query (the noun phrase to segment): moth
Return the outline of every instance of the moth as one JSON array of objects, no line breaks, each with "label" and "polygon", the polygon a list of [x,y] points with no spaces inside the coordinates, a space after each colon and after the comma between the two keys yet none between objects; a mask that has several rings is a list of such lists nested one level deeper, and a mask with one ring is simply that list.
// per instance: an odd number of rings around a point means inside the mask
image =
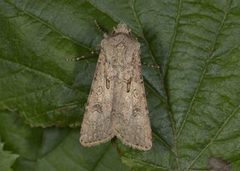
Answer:
[{"label": "moth", "polygon": [[80,133],[80,142],[82,145],[87,147],[97,145],[108,141],[116,136],[124,144],[139,150],[149,150],[152,146],[152,138],[151,129],[143,80],[141,72],[140,49],[140,43],[131,35],[131,31],[126,24],[121,24],[120,22],[114,30],[111,35],[106,36],[101,42],[101,48],[89,96],[87,102]]}]

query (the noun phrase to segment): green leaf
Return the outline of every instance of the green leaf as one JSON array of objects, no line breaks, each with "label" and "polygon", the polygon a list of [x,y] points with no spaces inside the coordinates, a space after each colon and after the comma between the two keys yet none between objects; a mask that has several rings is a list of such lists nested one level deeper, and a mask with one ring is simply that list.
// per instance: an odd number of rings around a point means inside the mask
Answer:
[{"label": "green leaf", "polygon": [[7,171],[12,171],[12,168],[11,167],[15,161],[18,157],[18,155],[14,154],[10,153],[12,152],[6,151],[3,149],[4,144],[0,142],[0,170]]},{"label": "green leaf", "polygon": [[[101,145],[96,147],[90,148],[85,148],[80,146],[79,140],[79,129],[59,128],[48,128],[44,129],[36,128],[31,128],[22,122],[24,121],[15,113],[0,112],[0,118],[1,122],[0,129],[0,134],[2,138],[6,144],[6,148],[11,150],[20,155],[15,164],[14,165],[14,170],[19,171],[33,170],[38,171],[46,170],[53,171],[82,170],[80,171],[91,170],[111,170],[122,171],[129,170],[121,162],[120,158],[116,150],[116,148],[109,143]],[[0,163],[7,164],[7,160],[0,160]],[[0,156],[2,155],[0,151]]]},{"label": "green leaf", "polygon": [[[1,136],[9,150],[19,154],[25,160],[14,168],[32,168],[54,170],[69,167],[85,170],[92,170],[91,165],[101,158],[96,170],[109,163],[109,170],[126,169],[123,165],[119,164],[113,169],[112,156],[117,160],[118,156],[132,170],[177,170],[181,171],[200,170],[208,170],[208,158],[221,158],[230,163],[232,170],[240,170],[240,126],[240,88],[240,2],[236,0],[148,0],[86,0],[58,1],[2,0],[0,6],[0,110],[17,111],[29,125],[45,127],[52,126],[79,126],[80,124],[96,64],[100,42],[103,36],[99,26],[109,31],[119,22],[125,22],[130,28],[141,44],[141,58],[143,65],[143,73],[153,134],[153,148],[147,152],[141,152],[127,148],[118,141],[114,141],[91,149],[80,147],[78,143],[79,129],[35,129],[28,127],[24,128],[23,135],[27,132],[32,136],[23,136],[21,141],[14,140],[6,133],[9,129],[6,124],[3,130],[4,121],[0,120]],[[43,135],[48,143],[44,145],[45,151],[41,144]],[[28,142],[36,141],[31,149]],[[149,64],[160,66],[160,69],[153,67],[149,67]],[[16,130],[20,136],[21,132],[16,125]],[[27,145],[21,149],[21,143]],[[85,160],[80,157],[88,156]],[[55,164],[62,163],[61,167]],[[95,152],[96,158],[92,159]]]}]

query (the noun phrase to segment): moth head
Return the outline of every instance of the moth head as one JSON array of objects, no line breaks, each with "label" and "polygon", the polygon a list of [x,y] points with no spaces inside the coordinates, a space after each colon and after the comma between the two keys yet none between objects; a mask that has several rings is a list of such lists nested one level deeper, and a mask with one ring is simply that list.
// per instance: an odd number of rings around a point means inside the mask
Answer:
[{"label": "moth head", "polygon": [[114,33],[122,33],[129,34],[131,31],[132,30],[128,28],[126,24],[122,23],[119,23],[115,29],[114,27]]}]

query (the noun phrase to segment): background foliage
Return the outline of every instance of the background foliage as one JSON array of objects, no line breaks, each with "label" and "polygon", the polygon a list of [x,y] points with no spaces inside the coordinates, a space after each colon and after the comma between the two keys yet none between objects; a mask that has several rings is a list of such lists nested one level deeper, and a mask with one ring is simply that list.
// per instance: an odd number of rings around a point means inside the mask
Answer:
[{"label": "background foliage", "polygon": [[[234,0],[123,0],[57,0],[44,1],[40,0],[0,0],[0,138],[0,170],[6,171],[11,170],[20,171],[33,170],[37,171],[98,170],[155,170],[164,171],[177,170],[181,171],[196,170],[207,170],[209,157],[221,158],[230,164],[232,170],[240,170],[240,74],[240,0]],[[99,45],[103,35],[95,23],[109,31],[120,22],[124,22],[131,28],[133,33],[141,43],[141,59],[143,64],[143,73],[153,133],[153,148],[147,152],[142,152],[125,147],[117,140],[91,148],[83,148],[79,143],[79,129],[98,54]],[[149,67],[148,64],[159,65],[160,69]],[[80,60],[75,61],[75,57]]]}]

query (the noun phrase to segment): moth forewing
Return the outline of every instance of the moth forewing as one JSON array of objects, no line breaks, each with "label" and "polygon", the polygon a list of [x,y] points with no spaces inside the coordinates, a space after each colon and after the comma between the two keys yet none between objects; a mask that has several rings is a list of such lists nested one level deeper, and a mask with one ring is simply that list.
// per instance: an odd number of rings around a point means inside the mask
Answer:
[{"label": "moth forewing", "polygon": [[140,45],[138,41],[131,36],[130,31],[125,24],[120,24],[114,30],[113,34],[103,39],[101,43],[101,50],[93,80],[82,124],[80,140],[81,144],[85,146],[90,146],[105,142],[116,136],[125,144],[140,150],[149,150],[152,145],[152,137],[144,86],[141,71],[141,65],[139,53],[140,53]]},{"label": "moth forewing", "polygon": [[113,87],[109,88],[106,87],[105,68],[105,56],[103,52],[100,52],[99,58],[98,61],[94,75],[94,77],[90,91],[84,115],[83,120],[81,127],[80,138],[80,143],[84,146],[91,146],[108,141],[109,140],[114,136],[112,129],[112,115],[111,117],[112,93]]}]

